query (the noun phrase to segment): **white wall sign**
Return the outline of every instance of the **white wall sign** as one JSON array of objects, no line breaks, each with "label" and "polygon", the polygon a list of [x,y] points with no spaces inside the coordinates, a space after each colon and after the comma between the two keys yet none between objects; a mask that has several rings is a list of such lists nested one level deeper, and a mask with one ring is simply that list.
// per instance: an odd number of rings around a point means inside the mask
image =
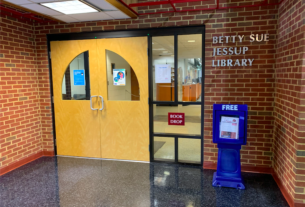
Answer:
[{"label": "white wall sign", "polygon": [[155,83],[171,83],[171,66],[168,64],[160,65],[162,64],[156,64],[155,67]]},{"label": "white wall sign", "polygon": [[126,80],[125,76],[126,74],[125,69],[113,69],[113,84],[117,86],[125,86],[126,84]]},{"label": "white wall sign", "polygon": [[[246,46],[242,47],[227,47],[213,48],[213,57],[219,56],[223,56],[230,55],[228,56],[237,55],[241,55],[237,57],[245,57],[246,53],[246,52],[250,49]],[[239,66],[252,66],[253,64],[254,59],[248,59],[248,58],[232,60],[234,59],[219,59],[219,58],[216,60],[212,60],[212,67]],[[245,38],[246,40],[245,35],[234,35],[230,36],[213,36],[213,44],[221,43],[220,44],[226,43],[226,44],[231,42],[233,43],[237,42],[238,43],[242,43]],[[251,34],[250,36],[249,34],[250,42],[261,42],[263,41],[268,42],[269,40],[269,34]]]}]

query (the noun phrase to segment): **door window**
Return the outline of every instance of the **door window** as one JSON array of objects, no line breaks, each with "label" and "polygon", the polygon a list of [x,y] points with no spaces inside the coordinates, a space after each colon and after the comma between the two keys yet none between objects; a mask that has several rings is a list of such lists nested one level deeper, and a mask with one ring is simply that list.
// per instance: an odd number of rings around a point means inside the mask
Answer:
[{"label": "door window", "polygon": [[69,65],[66,70],[63,76],[62,87],[62,99],[65,100],[90,100],[90,85],[89,70],[88,51],[82,53],[73,59],[73,60]]},{"label": "door window", "polygon": [[123,100],[128,101],[140,101],[140,89],[138,80],[136,74],[133,69],[125,59],[116,53],[106,49],[106,56],[107,78],[108,100],[113,101]]}]

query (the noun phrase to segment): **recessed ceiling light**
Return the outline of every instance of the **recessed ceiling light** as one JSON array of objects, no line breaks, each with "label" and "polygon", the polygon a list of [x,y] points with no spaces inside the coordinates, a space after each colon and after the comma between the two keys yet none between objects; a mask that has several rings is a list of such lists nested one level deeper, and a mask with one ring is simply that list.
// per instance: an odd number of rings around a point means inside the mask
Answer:
[{"label": "recessed ceiling light", "polygon": [[65,14],[72,14],[87,13],[98,12],[98,10],[78,0],[71,0],[69,1],[54,2],[48,3],[41,3],[41,5]]},{"label": "recessed ceiling light", "polygon": [[162,53],[168,53],[168,51],[162,51]]},{"label": "recessed ceiling light", "polygon": [[188,40],[188,42],[195,42],[195,40]]}]

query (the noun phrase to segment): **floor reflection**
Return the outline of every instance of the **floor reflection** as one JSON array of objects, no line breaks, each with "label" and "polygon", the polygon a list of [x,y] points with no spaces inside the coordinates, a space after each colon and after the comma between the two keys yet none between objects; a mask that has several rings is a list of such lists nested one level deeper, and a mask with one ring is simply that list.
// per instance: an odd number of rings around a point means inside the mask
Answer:
[{"label": "floor reflection", "polygon": [[144,207],[148,206],[159,207],[192,207],[199,206],[234,207],[251,206],[256,207],[261,206],[276,207],[289,206],[285,200],[271,175],[243,173],[247,190],[242,191],[226,188],[214,188],[211,184],[214,170],[204,170],[199,167],[194,167],[187,165],[171,165],[159,163],[137,163],[89,159],[69,158],[64,157],[52,158],[44,157],[19,168],[0,177],[0,206],[55,206],[86,206],[119,207],[124,206],[129,207]]}]

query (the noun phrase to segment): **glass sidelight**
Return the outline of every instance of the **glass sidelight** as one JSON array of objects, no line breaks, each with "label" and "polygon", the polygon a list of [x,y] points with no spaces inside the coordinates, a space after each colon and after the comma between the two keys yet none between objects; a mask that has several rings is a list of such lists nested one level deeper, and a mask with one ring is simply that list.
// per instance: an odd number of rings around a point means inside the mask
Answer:
[{"label": "glass sidelight", "polygon": [[155,160],[163,161],[167,161],[171,162],[175,161],[175,139],[172,137],[154,137],[153,150]]},{"label": "glass sidelight", "polygon": [[189,163],[200,164],[201,160],[201,139],[196,139],[182,138],[178,138],[178,161],[184,163]]},{"label": "glass sidelight", "polygon": [[151,156],[151,161],[159,161],[180,163],[203,164],[203,136],[204,92],[204,28],[194,34],[187,31],[176,31],[171,35],[164,34],[164,36],[149,36],[150,41],[150,51],[152,55],[150,57],[150,98],[150,120],[151,136]]},{"label": "glass sidelight", "polygon": [[201,164],[202,150],[202,140],[199,138],[182,137],[174,136],[173,137],[169,136],[165,136],[159,135],[161,136],[154,136],[152,151],[153,150],[154,161],[173,162],[180,163],[197,164]]},{"label": "glass sidelight", "polygon": [[[154,114],[153,118],[154,128],[154,133],[169,133],[189,135],[196,135],[200,136],[201,134],[201,105],[185,105],[179,104],[178,106],[174,105],[165,106],[163,105],[154,104],[153,106]],[[184,115],[184,121],[185,119],[184,125],[169,125],[168,114],[171,113],[175,113],[173,112],[183,113]]]},{"label": "glass sidelight", "polygon": [[153,72],[152,76],[153,80],[153,97],[154,101],[175,101],[175,78],[174,73],[175,75],[174,68],[175,64],[174,55],[174,36],[158,36],[156,37],[152,37],[152,66]]},{"label": "glass sidelight", "polygon": [[202,73],[202,34],[193,34],[189,35],[178,35],[178,100],[185,102],[201,102],[201,95]]}]

